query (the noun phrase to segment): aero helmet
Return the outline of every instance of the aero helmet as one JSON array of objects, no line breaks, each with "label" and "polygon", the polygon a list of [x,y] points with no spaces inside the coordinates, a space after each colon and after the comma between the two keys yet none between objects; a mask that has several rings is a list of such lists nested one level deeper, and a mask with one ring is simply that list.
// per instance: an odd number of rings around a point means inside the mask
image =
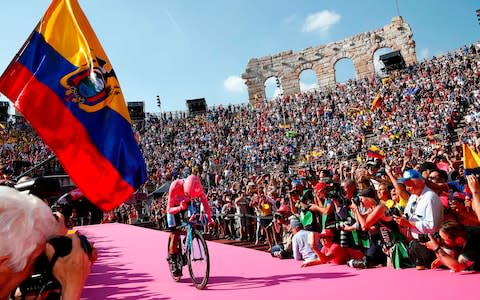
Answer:
[{"label": "aero helmet", "polygon": [[184,193],[190,196],[191,197],[198,197],[203,194],[203,189],[200,178],[199,177],[194,175],[190,175],[185,179],[184,184]]}]

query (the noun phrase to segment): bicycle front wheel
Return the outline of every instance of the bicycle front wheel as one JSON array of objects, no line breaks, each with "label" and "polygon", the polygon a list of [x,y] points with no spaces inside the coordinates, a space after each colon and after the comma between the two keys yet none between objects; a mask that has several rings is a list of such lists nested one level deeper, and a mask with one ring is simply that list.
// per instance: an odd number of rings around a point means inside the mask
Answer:
[{"label": "bicycle front wheel", "polygon": [[187,250],[188,265],[190,276],[193,283],[197,289],[204,289],[207,284],[209,279],[210,263],[209,254],[206,242],[202,234],[195,229],[192,233],[192,240],[189,244],[188,251]]}]

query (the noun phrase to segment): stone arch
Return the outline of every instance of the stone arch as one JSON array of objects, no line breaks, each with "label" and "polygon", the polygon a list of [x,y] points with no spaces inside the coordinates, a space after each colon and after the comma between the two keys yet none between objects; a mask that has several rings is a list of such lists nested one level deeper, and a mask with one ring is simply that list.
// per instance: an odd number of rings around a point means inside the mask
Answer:
[{"label": "stone arch", "polygon": [[[270,100],[274,98],[276,96],[275,93],[278,89],[280,93],[281,91],[281,82],[279,77],[274,75],[274,76],[267,77],[264,82],[265,92],[265,100]],[[277,86],[276,81],[278,79],[280,83],[280,86]],[[272,91],[272,95],[269,95],[269,89],[273,89]]]},{"label": "stone arch", "polygon": [[318,69],[315,63],[311,62],[301,62],[293,72],[292,77],[293,77],[297,78],[298,90],[299,93],[301,91],[300,86],[301,73],[307,70],[312,70],[315,74],[317,81],[318,84],[320,84],[319,79],[319,74],[317,70]]},{"label": "stone arch", "polygon": [[352,59],[357,79],[373,76],[375,72],[373,62],[373,56],[377,48],[389,48],[400,51],[407,66],[416,63],[415,43],[410,25],[399,16],[395,16],[390,23],[379,29],[364,33],[339,41],[316,47],[310,47],[296,53],[290,50],[264,57],[250,59],[242,76],[248,88],[250,102],[260,101],[265,98],[264,81],[271,76],[278,77],[286,94],[294,94],[300,92],[299,76],[304,69],[312,69],[316,74],[320,87],[335,85],[335,72],[334,67],[336,62],[344,57]]},{"label": "stone arch", "polygon": [[304,92],[319,88],[318,76],[317,75],[313,68],[305,68],[300,74],[298,78],[301,93],[302,92]]},{"label": "stone arch", "polygon": [[314,69],[314,64],[311,62],[307,62],[300,64],[293,73],[295,74],[293,75],[299,77],[302,72],[309,69]]},{"label": "stone arch", "polygon": [[353,68],[354,76],[353,78],[357,78],[357,75],[354,63],[352,58],[347,56],[342,56],[344,57],[341,57],[334,62],[333,66],[335,79],[335,83],[339,83],[339,79],[337,77],[337,66],[339,62],[343,60],[347,60],[351,62]]},{"label": "stone arch", "polygon": [[378,47],[373,53],[372,60],[373,62],[376,75],[378,75],[382,74],[381,70],[379,69],[377,69],[377,67],[379,68],[383,66],[384,67],[382,62],[380,60],[376,66],[376,58],[382,55],[390,52],[393,51],[391,47]]}]

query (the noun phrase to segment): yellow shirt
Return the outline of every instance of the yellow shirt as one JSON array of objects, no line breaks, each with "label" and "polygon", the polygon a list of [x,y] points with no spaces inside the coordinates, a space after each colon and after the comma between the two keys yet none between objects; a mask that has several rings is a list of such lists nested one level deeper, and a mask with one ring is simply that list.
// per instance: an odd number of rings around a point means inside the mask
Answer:
[{"label": "yellow shirt", "polygon": [[261,203],[260,208],[260,215],[263,216],[268,216],[272,215],[272,207],[270,203],[266,202],[267,203]]}]

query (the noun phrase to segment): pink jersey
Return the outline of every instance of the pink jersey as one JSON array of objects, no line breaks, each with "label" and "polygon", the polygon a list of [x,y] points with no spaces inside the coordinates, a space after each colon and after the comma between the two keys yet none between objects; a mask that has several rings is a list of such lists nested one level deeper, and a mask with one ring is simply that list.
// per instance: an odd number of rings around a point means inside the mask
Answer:
[{"label": "pink jersey", "polygon": [[[176,214],[182,211],[180,204],[183,201],[189,201],[190,199],[185,195],[183,185],[185,180],[181,179],[177,179],[170,184],[169,193],[167,205],[167,213],[172,214]],[[211,218],[211,211],[208,202],[207,198],[203,190],[199,197],[203,205],[205,212],[207,214],[209,221]]]}]

